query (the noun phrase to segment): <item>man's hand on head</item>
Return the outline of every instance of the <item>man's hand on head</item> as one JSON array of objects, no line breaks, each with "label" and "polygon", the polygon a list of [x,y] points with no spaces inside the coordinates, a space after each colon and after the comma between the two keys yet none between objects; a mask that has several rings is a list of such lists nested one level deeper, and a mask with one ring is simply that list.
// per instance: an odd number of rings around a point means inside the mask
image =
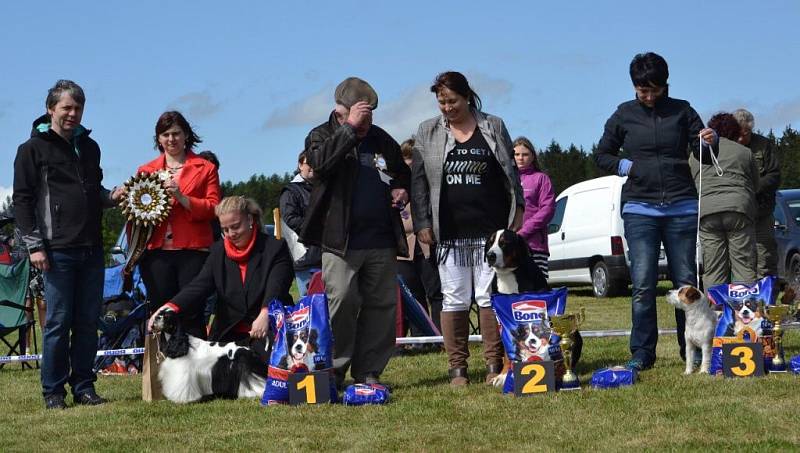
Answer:
[{"label": "man's hand on head", "polygon": [[348,124],[355,129],[356,134],[359,138],[363,138],[367,133],[372,123],[372,108],[369,103],[360,101],[351,106],[346,122]]}]

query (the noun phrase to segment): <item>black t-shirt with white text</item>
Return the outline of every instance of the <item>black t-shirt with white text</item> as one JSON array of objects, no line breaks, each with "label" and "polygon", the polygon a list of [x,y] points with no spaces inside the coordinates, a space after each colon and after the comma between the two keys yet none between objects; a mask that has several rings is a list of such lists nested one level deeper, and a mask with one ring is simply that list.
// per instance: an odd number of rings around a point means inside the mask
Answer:
[{"label": "black t-shirt with white text", "polygon": [[485,238],[495,231],[507,226],[510,200],[504,184],[505,176],[498,162],[477,125],[472,135],[465,143],[456,142],[456,146],[447,154],[444,165],[440,211],[440,235],[442,240],[474,238]]}]

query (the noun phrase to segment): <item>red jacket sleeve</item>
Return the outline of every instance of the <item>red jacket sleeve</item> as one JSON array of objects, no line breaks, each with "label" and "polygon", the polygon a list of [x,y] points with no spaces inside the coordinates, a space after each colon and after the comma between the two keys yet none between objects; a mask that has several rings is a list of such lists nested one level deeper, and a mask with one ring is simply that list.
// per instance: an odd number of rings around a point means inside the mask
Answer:
[{"label": "red jacket sleeve", "polygon": [[214,210],[220,201],[220,188],[219,179],[217,171],[212,168],[206,175],[205,192],[204,196],[200,197],[191,196],[187,195],[190,206],[189,213],[192,220],[196,221],[209,220],[213,219],[215,215]]}]

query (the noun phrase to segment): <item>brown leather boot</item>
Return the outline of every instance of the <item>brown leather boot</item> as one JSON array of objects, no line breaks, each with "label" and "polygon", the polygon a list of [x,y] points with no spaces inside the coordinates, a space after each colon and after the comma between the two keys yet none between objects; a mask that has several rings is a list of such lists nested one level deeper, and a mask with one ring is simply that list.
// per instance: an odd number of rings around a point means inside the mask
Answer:
[{"label": "brown leather boot", "polygon": [[441,329],[448,358],[450,382],[451,386],[463,386],[468,384],[467,369],[469,353],[468,345],[469,325],[468,321],[469,311],[462,311],[458,312],[441,312]]},{"label": "brown leather boot", "polygon": [[501,339],[497,320],[494,311],[490,308],[485,308],[481,307],[479,311],[480,328],[484,349],[484,357],[487,368],[487,375],[485,380],[485,384],[492,385],[492,380],[502,371],[503,365],[504,350]]}]

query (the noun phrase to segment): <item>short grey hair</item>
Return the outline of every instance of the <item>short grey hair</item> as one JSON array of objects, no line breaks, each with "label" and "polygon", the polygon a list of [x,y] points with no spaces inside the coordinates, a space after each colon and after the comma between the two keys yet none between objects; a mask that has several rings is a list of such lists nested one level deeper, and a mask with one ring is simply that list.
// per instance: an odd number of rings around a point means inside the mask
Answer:
[{"label": "short grey hair", "polygon": [[46,107],[49,109],[53,108],[60,100],[63,94],[67,93],[78,103],[82,106],[85,105],[85,95],[83,89],[76,83],[70,80],[61,79],[57,81],[53,87],[48,90],[48,94],[46,100]]},{"label": "short grey hair", "polygon": [[754,127],[754,116],[748,110],[744,109],[738,109],[732,113],[732,114],[742,128],[746,128],[752,130]]}]

